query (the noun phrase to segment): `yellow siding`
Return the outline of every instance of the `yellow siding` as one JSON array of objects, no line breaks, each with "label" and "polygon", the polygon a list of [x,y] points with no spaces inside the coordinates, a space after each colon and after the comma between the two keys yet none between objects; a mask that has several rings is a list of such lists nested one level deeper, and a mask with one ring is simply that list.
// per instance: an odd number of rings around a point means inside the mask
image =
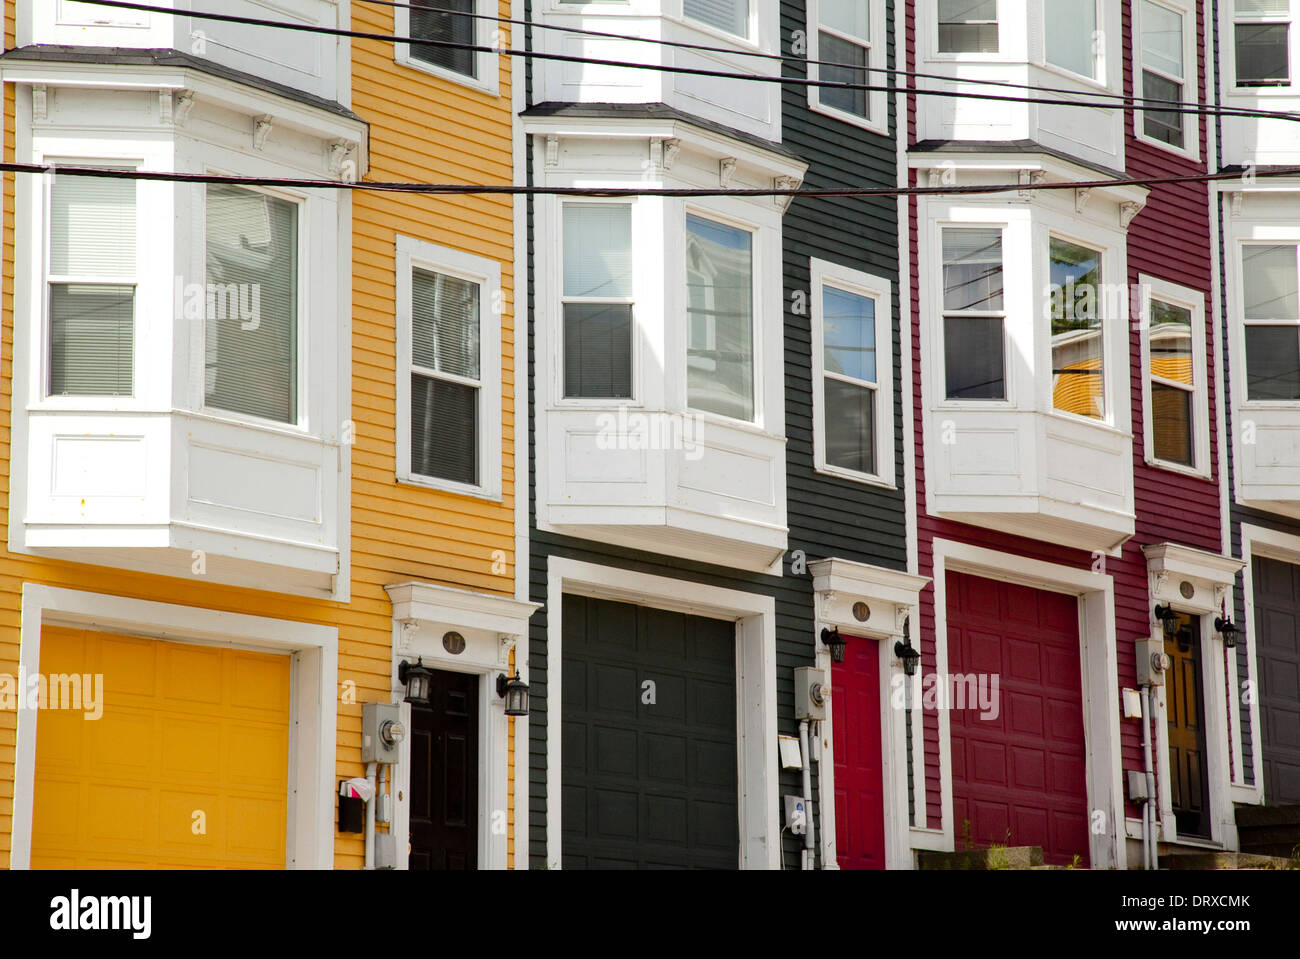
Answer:
[{"label": "yellow siding", "polygon": [[[360,754],[361,702],[389,699],[391,607],[383,586],[413,579],[511,596],[514,575],[513,342],[513,217],[510,197],[424,197],[358,193],[354,194],[354,255],[352,409],[357,441],[352,449],[352,598],[348,605],[177,578],[155,576],[8,553],[0,535],[0,674],[17,672],[21,588],[27,582],[336,626],[339,631],[339,684],[355,682],[355,701],[341,699],[338,707],[337,778],[363,775]],[[503,496],[499,504],[395,483],[395,236],[397,232],[501,261],[504,311],[502,317]],[[500,97],[493,97],[395,64],[391,44],[353,40],[354,110],[370,124],[371,180],[511,182],[511,63],[502,56]],[[13,327],[14,175],[4,174],[3,256],[4,260],[0,381],[0,521],[8,519]],[[8,863],[14,789],[15,712],[0,711],[0,863]],[[354,30],[393,33],[392,9],[361,4],[353,7]],[[335,834],[335,866],[359,869],[363,860],[363,837]],[[5,160],[14,160],[14,85],[4,85]],[[510,724],[511,795],[509,847],[513,858],[513,791],[514,723]],[[6,46],[14,43],[13,4],[7,4],[5,28]]]}]

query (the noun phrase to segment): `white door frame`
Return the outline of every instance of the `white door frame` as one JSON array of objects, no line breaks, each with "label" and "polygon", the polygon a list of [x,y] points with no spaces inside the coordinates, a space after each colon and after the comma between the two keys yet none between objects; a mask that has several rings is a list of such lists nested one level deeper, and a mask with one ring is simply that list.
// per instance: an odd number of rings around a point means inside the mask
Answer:
[{"label": "white door frame", "polygon": [[[19,661],[28,676],[39,673],[41,637],[44,625],[87,629],[162,640],[292,654],[286,838],[286,864],[288,868],[332,869],[334,850],[338,630],[333,627],[35,584],[23,583]],[[18,710],[10,868],[30,868],[37,740],[37,715],[32,710]]]},{"label": "white door frame", "polygon": [[740,832],[739,865],[743,868],[776,869],[780,867],[780,833],[778,809],[778,755],[776,701],[775,600],[770,596],[552,556],[548,558],[547,590],[546,827],[548,869],[561,869],[562,833],[562,599],[568,593],[736,621],[736,662]]},{"label": "white door frame", "polygon": [[[977,546],[936,538],[933,542],[933,567],[936,673],[948,676],[948,638],[946,614],[946,572],[956,571],[1078,597],[1087,795],[1090,819],[1102,812],[1107,829],[1100,834],[1089,825],[1091,868],[1127,868],[1120,746],[1119,696],[1113,578],[1109,574],[1060,565]],[[948,711],[939,710],[939,734],[942,826],[945,849],[955,850],[951,745]]]}]

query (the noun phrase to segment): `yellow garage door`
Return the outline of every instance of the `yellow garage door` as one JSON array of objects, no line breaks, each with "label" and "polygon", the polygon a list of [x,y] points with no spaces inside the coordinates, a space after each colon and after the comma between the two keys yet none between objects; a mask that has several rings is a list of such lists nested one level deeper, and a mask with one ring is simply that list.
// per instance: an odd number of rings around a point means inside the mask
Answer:
[{"label": "yellow garage door", "polygon": [[290,657],[47,626],[42,632],[41,669],[44,676],[79,674],[102,675],[102,717],[91,720],[84,709],[42,709],[38,715],[36,773],[31,864],[38,868],[283,868],[285,860],[290,684]]}]

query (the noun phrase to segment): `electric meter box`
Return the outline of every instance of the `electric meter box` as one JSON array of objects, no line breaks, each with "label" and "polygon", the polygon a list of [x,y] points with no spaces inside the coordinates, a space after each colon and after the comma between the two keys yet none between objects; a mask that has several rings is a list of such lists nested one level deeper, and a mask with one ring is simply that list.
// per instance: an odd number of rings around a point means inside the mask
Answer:
[{"label": "electric meter box", "polygon": [[384,764],[397,763],[399,756],[399,746],[406,732],[401,722],[400,704],[376,702],[365,702],[363,706],[362,739],[362,763],[374,762]]},{"label": "electric meter box", "polygon": [[1168,656],[1164,651],[1164,643],[1162,636],[1139,637],[1136,641],[1136,678],[1138,686],[1163,685],[1165,680],[1165,673],[1169,664]]},{"label": "electric meter box", "polygon": [[825,672],[821,669],[813,667],[799,667],[794,670],[795,690],[795,713],[798,720],[822,721],[826,719],[826,711],[830,693],[830,688]]}]

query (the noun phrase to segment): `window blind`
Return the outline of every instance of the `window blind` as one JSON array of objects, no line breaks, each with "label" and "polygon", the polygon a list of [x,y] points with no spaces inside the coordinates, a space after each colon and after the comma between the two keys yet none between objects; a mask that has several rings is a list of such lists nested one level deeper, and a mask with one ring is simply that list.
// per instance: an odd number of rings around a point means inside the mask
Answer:
[{"label": "window blind", "polygon": [[684,13],[688,17],[733,34],[744,36],[748,36],[749,0],[684,0]]},{"label": "window blind", "polygon": [[[410,37],[472,45],[476,45],[476,21],[465,14],[474,14],[476,0],[411,0],[410,18]],[[410,46],[410,57],[471,77],[477,77],[477,51],[451,47],[435,46],[413,42]]]},{"label": "window blind", "polygon": [[416,268],[412,272],[412,364],[418,368],[411,373],[411,473],[473,485],[478,484],[479,408],[481,389],[477,383],[456,382],[444,377],[453,376],[475,381],[480,379],[481,285],[470,280]]}]

